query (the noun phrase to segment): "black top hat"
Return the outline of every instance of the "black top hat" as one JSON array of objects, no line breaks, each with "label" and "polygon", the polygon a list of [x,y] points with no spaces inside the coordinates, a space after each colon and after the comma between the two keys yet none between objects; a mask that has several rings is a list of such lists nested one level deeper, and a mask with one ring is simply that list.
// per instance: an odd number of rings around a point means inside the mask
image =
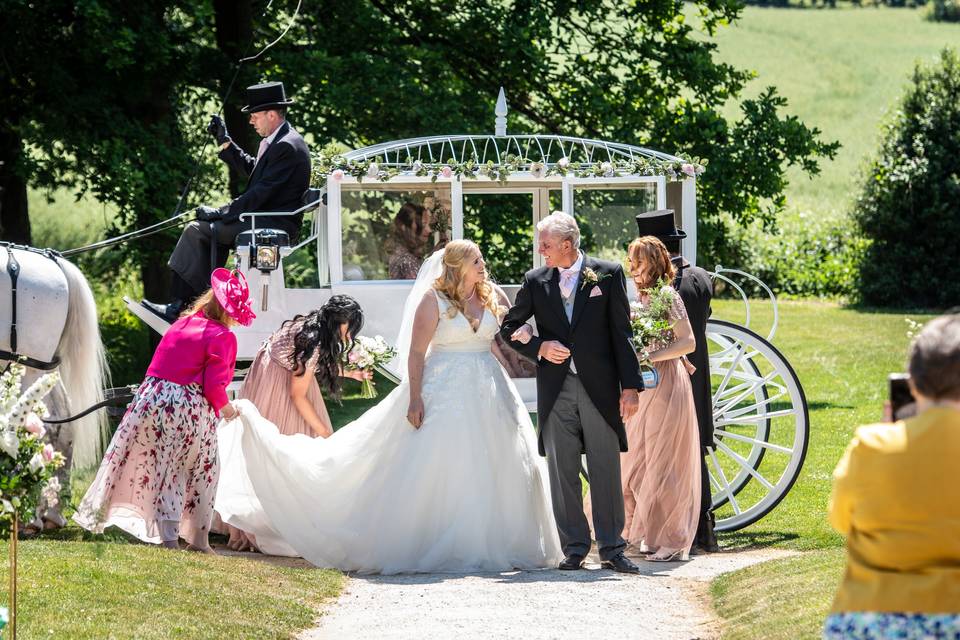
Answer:
[{"label": "black top hat", "polygon": [[674,210],[669,209],[649,211],[639,214],[635,217],[637,223],[639,236],[654,236],[661,240],[677,240],[686,238],[686,233],[682,230],[676,228],[674,216]]},{"label": "black top hat", "polygon": [[282,82],[269,82],[264,84],[254,85],[247,88],[247,99],[248,105],[242,108],[242,112],[249,113],[267,110],[294,104],[294,100],[288,100],[285,94],[284,86]]}]

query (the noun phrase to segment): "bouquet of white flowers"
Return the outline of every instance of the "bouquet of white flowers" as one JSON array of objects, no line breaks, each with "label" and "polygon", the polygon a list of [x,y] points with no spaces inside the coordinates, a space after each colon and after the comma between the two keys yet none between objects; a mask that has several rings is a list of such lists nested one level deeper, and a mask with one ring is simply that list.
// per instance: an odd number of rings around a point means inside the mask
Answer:
[{"label": "bouquet of white flowers", "polygon": [[[347,370],[372,371],[375,367],[387,364],[397,355],[396,349],[390,346],[381,335],[372,338],[360,335],[356,338],[350,350],[346,354],[343,366]],[[371,379],[363,379],[361,383],[361,398],[376,398],[377,394],[374,383]]]},{"label": "bouquet of white flowers", "polygon": [[669,283],[662,278],[653,288],[644,291],[647,298],[646,304],[630,302],[630,320],[634,347],[639,359],[646,389],[656,387],[659,381],[659,375],[649,358],[649,352],[673,340],[673,324],[668,317],[673,301],[669,290],[665,288]]},{"label": "bouquet of white flowers", "polygon": [[53,476],[54,471],[64,464],[65,458],[49,444],[43,442],[45,428],[41,419],[49,414],[42,400],[59,381],[59,373],[45,374],[20,395],[20,383],[26,369],[21,365],[14,362],[0,378],[0,535],[8,533],[16,515],[21,521],[31,521],[41,495],[51,504],[55,504],[60,484]]}]

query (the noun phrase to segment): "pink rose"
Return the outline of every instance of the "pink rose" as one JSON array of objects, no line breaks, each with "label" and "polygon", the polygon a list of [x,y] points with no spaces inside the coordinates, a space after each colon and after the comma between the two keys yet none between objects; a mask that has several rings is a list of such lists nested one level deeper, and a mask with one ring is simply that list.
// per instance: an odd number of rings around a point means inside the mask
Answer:
[{"label": "pink rose", "polygon": [[348,356],[348,361],[351,363],[356,363],[359,359],[359,355],[355,352],[350,352]]},{"label": "pink rose", "polygon": [[336,169],[331,173],[331,177],[336,181],[341,181],[345,175],[343,170],[341,169]]},{"label": "pink rose", "polygon": [[453,174],[453,172],[452,168],[446,165],[441,169],[441,175],[445,178],[451,178]]},{"label": "pink rose", "polygon": [[692,164],[688,163],[684,163],[681,167],[681,171],[685,174],[692,177],[696,175],[696,167]]},{"label": "pink rose", "polygon": [[44,445],[42,452],[42,456],[45,463],[49,463],[54,459],[55,451],[52,445],[48,443]]},{"label": "pink rose", "polygon": [[45,434],[45,428],[42,421],[37,414],[31,412],[27,417],[25,421],[25,429],[31,434],[37,438],[42,438]]}]

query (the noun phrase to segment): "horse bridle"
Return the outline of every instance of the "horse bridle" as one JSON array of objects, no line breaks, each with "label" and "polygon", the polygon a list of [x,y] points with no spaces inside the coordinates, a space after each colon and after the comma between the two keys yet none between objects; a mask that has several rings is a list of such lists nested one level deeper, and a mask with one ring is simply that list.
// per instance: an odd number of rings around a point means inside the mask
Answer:
[{"label": "horse bridle", "polygon": [[51,249],[42,249],[6,242],[0,242],[0,247],[7,249],[7,270],[11,283],[11,306],[10,351],[0,350],[0,360],[16,361],[28,367],[45,371],[55,369],[60,363],[60,359],[55,357],[49,362],[39,360],[17,353],[18,344],[17,323],[17,283],[21,268],[13,253],[14,249],[33,252],[44,256],[50,259],[62,270],[58,260],[61,254]]}]

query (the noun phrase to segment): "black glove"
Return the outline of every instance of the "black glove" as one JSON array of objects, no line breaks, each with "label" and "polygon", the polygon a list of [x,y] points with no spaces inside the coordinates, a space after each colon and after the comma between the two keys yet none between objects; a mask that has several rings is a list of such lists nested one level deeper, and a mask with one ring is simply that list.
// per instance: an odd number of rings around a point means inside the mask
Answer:
[{"label": "black glove", "polygon": [[219,115],[213,115],[207,127],[207,132],[214,137],[217,143],[221,145],[232,140],[231,139],[227,131],[225,124]]},{"label": "black glove", "polygon": [[196,208],[196,216],[197,220],[207,222],[214,222],[222,219],[222,214],[220,210],[216,208],[204,205],[202,205]]}]

